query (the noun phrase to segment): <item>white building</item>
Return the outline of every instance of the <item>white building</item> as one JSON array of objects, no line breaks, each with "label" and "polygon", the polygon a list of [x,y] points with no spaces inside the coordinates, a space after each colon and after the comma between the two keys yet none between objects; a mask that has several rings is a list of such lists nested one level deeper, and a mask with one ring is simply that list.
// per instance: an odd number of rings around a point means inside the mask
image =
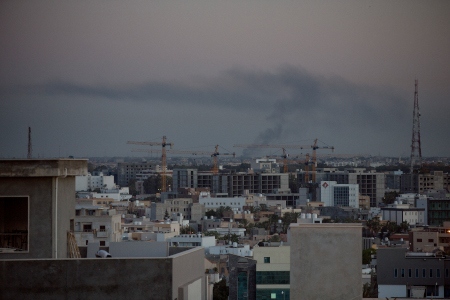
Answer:
[{"label": "white building", "polygon": [[249,245],[245,244],[245,245],[234,243],[231,245],[223,245],[213,246],[209,248],[209,254],[214,255],[225,255],[232,254],[245,257],[252,257],[253,255],[253,251],[251,250]]},{"label": "white building", "polygon": [[97,198],[110,198],[115,200],[116,201],[126,201],[132,198],[132,195],[129,194],[129,190],[128,186],[123,188],[117,189],[100,189],[100,193],[96,192],[78,192],[77,195],[78,198],[84,198],[88,199]]},{"label": "white building", "polygon": [[241,237],[244,237],[246,229],[244,228],[232,228],[221,227],[217,228],[214,228],[206,230],[212,232],[217,232],[221,235],[225,235],[230,234],[232,235],[235,234]]},{"label": "white building", "polygon": [[426,212],[424,208],[411,208],[409,204],[400,204],[397,202],[394,203],[385,208],[381,208],[382,219],[387,221],[394,222],[399,226],[402,222],[406,222],[411,225],[421,224],[425,224],[426,218]]},{"label": "white building", "polygon": [[205,248],[205,253],[209,253],[210,246],[211,247],[216,245],[216,240],[214,236],[203,236],[203,235],[199,233],[197,234],[185,234],[177,235],[173,237],[168,239],[169,245],[169,246],[180,247],[196,247],[200,246]]},{"label": "white building", "polygon": [[246,204],[246,197],[220,198],[204,197],[200,197],[199,199],[199,203],[205,206],[205,211],[211,210],[215,210],[221,207],[230,207],[232,210],[237,211],[243,211],[243,208]]},{"label": "white building", "polygon": [[89,172],[87,176],[75,176],[75,188],[77,192],[82,191],[93,191],[96,189],[113,189],[117,186],[114,182],[114,176],[110,175],[111,176],[106,176],[102,174],[101,172],[99,176],[92,176]]},{"label": "white building", "polygon": [[359,208],[359,184],[339,184],[335,181],[321,181],[320,185],[321,187],[321,202],[323,202],[325,206],[335,206],[348,207]]}]

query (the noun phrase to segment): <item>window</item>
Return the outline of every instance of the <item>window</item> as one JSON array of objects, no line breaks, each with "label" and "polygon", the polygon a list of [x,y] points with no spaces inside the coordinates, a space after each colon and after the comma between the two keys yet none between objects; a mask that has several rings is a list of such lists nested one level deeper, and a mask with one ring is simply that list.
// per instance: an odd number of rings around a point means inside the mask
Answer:
[{"label": "window", "polygon": [[411,278],[412,276],[412,269],[410,269],[412,268],[408,269],[408,277]]},{"label": "window", "polygon": [[401,277],[404,278],[405,276],[405,271],[402,267],[401,272]]},{"label": "window", "polygon": [[270,263],[270,257],[264,257],[264,263]]},{"label": "window", "polygon": [[422,271],[422,277],[425,278],[426,276],[426,271],[425,267]]},{"label": "window", "polygon": [[441,277],[441,274],[440,269],[437,269],[436,272],[436,277],[439,278]]},{"label": "window", "polygon": [[434,242],[434,239],[428,239],[428,242]]},{"label": "window", "polygon": [[398,271],[395,267],[394,272],[394,278],[397,278],[398,276]]},{"label": "window", "polygon": [[433,276],[433,269],[429,269],[429,274],[431,279]]},{"label": "window", "polygon": [[422,242],[422,239],[417,239],[417,242]]},{"label": "window", "polygon": [[0,197],[0,245],[5,248],[10,248],[16,250],[12,253],[17,253],[21,251],[28,251],[28,237],[29,225],[28,221],[29,217],[29,197],[25,197]]},{"label": "window", "polygon": [[419,278],[419,269],[416,268],[415,271],[415,277],[418,278]]},{"label": "window", "polygon": [[105,246],[105,241],[100,241],[100,246]]}]

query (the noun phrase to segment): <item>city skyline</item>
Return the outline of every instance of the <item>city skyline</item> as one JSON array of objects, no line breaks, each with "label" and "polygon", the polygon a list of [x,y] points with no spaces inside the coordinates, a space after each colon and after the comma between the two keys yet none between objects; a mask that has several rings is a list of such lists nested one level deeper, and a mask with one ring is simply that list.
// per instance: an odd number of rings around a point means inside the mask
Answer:
[{"label": "city skyline", "polygon": [[212,150],[215,144],[240,155],[241,149],[234,148],[233,144],[310,144],[315,138],[336,148],[335,153],[409,157],[410,153],[415,79],[419,81],[418,95],[421,114],[421,144],[423,157],[450,156],[450,127],[447,122],[450,109],[450,39],[450,4],[446,1],[329,1],[273,2],[269,1],[217,2],[195,0],[187,2],[109,3],[97,1],[87,3],[40,1],[5,1],[0,4],[0,98],[0,158],[27,157],[28,127],[32,129],[33,157],[52,157],[134,156],[127,141],[161,141],[163,134],[179,150]]}]

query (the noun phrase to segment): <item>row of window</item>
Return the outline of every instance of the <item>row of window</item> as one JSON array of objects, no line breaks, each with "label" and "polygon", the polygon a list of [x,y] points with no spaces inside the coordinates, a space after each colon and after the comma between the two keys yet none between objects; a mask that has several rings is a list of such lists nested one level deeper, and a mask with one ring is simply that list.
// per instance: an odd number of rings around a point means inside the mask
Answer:
[{"label": "row of window", "polygon": [[290,272],[288,271],[260,271],[256,272],[256,284],[290,284]]},{"label": "row of window", "polygon": [[[413,273],[413,269],[409,268],[407,270],[403,268],[399,269],[395,268],[394,271],[394,278],[405,278],[407,275],[408,279],[413,277],[413,274],[415,278],[441,278],[441,269],[431,269],[433,268],[428,269],[424,268],[421,270],[418,268],[414,269],[414,274]],[[449,277],[449,270],[445,268],[445,277]]]}]

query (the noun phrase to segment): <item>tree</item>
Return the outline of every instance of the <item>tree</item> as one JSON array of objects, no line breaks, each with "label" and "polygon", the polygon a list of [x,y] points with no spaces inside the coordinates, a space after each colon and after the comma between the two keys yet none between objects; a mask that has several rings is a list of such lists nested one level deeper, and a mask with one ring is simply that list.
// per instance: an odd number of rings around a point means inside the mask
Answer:
[{"label": "tree", "polygon": [[376,250],[372,248],[369,248],[362,251],[362,264],[368,264],[370,263],[372,258],[371,259],[372,254],[376,254]]},{"label": "tree", "polygon": [[216,240],[219,240],[220,238],[220,234],[216,231],[207,231],[203,232],[203,235],[206,236],[214,236]]},{"label": "tree", "polygon": [[385,195],[382,200],[385,205],[386,203],[386,205],[394,203],[395,199],[399,196],[399,193],[395,191],[389,191],[391,192],[386,192]]},{"label": "tree", "polygon": [[192,226],[186,225],[188,226],[184,226],[180,228],[180,234],[194,234],[195,232],[194,228],[190,227]]},{"label": "tree", "polygon": [[216,300],[228,300],[229,292],[229,288],[227,287],[226,280],[224,277],[222,280],[214,284],[213,291],[213,299]]}]

